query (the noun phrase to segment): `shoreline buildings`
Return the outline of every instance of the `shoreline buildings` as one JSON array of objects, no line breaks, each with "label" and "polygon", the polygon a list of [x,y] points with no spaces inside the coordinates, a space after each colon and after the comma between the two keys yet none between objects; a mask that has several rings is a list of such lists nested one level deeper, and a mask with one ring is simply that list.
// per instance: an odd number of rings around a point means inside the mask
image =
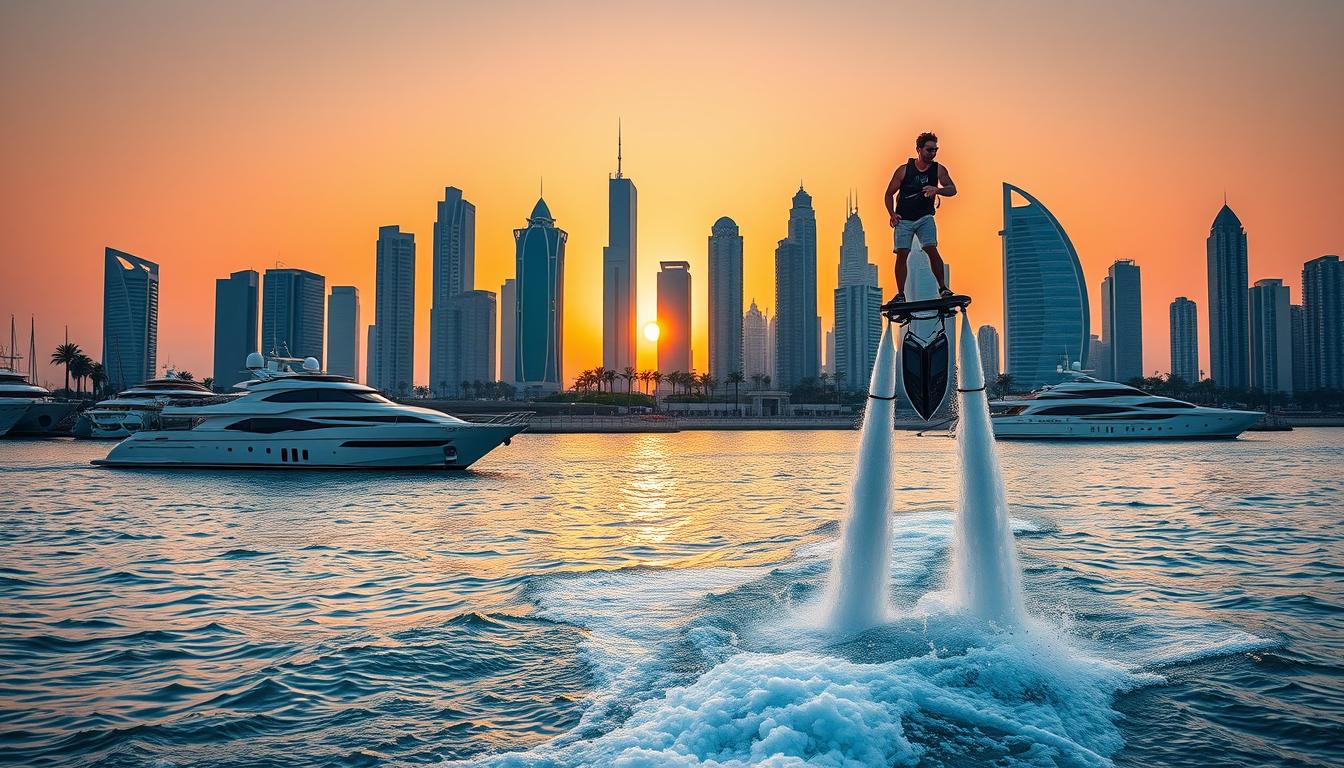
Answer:
[{"label": "shoreline buildings", "polygon": [[516,285],[515,368],[516,382],[529,394],[528,390],[544,395],[564,390],[562,366],[564,301],[564,258],[567,233],[555,226],[555,220],[543,199],[539,198],[524,228],[514,230],[516,249]]},{"label": "shoreline buildings", "polygon": [[380,226],[376,243],[375,314],[374,352],[374,376],[369,386],[404,397],[414,384],[415,239],[413,233],[402,233],[398,225]]},{"label": "shoreline buildings", "polygon": [[981,360],[984,381],[988,384],[993,384],[1001,373],[1000,365],[999,336],[997,329],[990,325],[981,325],[976,332],[976,337]]},{"label": "shoreline buildings", "polygon": [[501,286],[499,297],[499,380],[511,384],[516,381],[516,323],[517,319],[516,282],[514,278],[507,278]]},{"label": "shoreline buildings", "polygon": [[1143,376],[1142,329],[1142,316],[1140,271],[1133,260],[1116,260],[1109,269],[1107,278],[1103,281],[1102,296],[1103,329],[1102,340],[1108,359],[1109,378],[1118,382],[1126,382]]},{"label": "shoreline buildings", "polygon": [[760,311],[753,297],[749,308],[743,318],[743,373],[746,381],[753,381],[754,376],[774,376],[770,355],[773,344],[770,333],[771,321],[767,313]]},{"label": "shoreline buildings", "polygon": [[1197,308],[1195,302],[1183,296],[1172,301],[1169,308],[1170,334],[1171,375],[1178,377],[1191,384],[1199,381],[1199,364],[1197,318]]},{"label": "shoreline buildings", "polygon": [[313,357],[321,363],[323,359],[324,325],[325,277],[305,270],[286,268],[267,269],[262,278],[262,291],[261,352],[299,358]]},{"label": "shoreline buildings", "polygon": [[692,329],[691,279],[689,261],[662,261],[657,278],[657,322],[659,329],[657,344],[657,368],[665,377],[672,372],[690,373],[693,368],[691,333]]},{"label": "shoreline buildings", "polygon": [[732,372],[745,373],[743,366],[744,339],[742,302],[743,294],[743,239],[735,222],[726,216],[715,221],[708,239],[708,313],[709,375],[724,383]]},{"label": "shoreline buildings", "polygon": [[232,391],[235,384],[248,378],[245,364],[248,355],[259,351],[259,295],[260,275],[254,270],[243,270],[231,273],[229,277],[216,279],[213,351],[213,389],[218,392]]},{"label": "shoreline buildings", "polygon": [[[470,357],[480,357],[482,350],[472,349],[473,355],[467,356],[462,348],[464,312],[470,324],[479,319],[470,317],[472,313],[484,311],[479,298],[460,301],[463,294],[474,289],[476,208],[458,187],[449,186],[444,189],[444,199],[438,202],[432,240],[432,264],[433,276],[430,321],[429,387],[441,396],[457,391],[464,376],[461,364]],[[474,373],[480,368],[473,359],[470,364]],[[492,346],[486,356],[493,360],[494,350]],[[493,309],[490,334],[493,339]]]},{"label": "shoreline buildings", "polygon": [[792,200],[788,225],[788,236],[779,242],[775,252],[776,307],[775,358],[775,389],[791,390],[806,378],[817,378],[819,363],[820,323],[817,313],[817,261],[815,212],[812,205],[812,198],[801,185]]},{"label": "shoreline buildings", "polygon": [[1306,385],[1308,389],[1344,389],[1344,265],[1337,255],[1326,255],[1304,263],[1302,279]]},{"label": "shoreline buildings", "polygon": [[1246,232],[1237,216],[1225,202],[1216,216],[1206,242],[1209,330],[1210,376],[1220,387],[1243,388],[1249,385],[1250,351],[1248,337],[1249,310],[1248,305],[1248,264]]},{"label": "shoreline buildings", "polygon": [[[159,298],[159,264],[107,246],[105,253],[103,312],[103,350],[102,357],[107,387],[114,392],[129,388],[155,376],[157,367],[157,329]],[[35,367],[35,361],[30,361],[30,366]]]},{"label": "shoreline buildings", "polygon": [[358,379],[361,330],[358,291],[355,286],[332,286],[327,303],[327,372]]},{"label": "shoreline buildings", "polygon": [[622,174],[621,134],[618,124],[618,143],[617,168],[614,176],[609,177],[609,222],[608,245],[603,248],[603,368],[619,372],[636,367],[637,249],[637,191],[633,182]]},{"label": "shoreline buildings", "polygon": [[[1064,361],[1081,363],[1087,369],[1089,359],[1090,313],[1085,280],[1076,250],[1058,220],[1036,199],[1018,187],[1003,183],[1004,229],[999,233],[1003,240],[1005,327],[1004,336],[1005,367],[1016,389],[1030,389],[1058,381],[1056,370]],[[1020,197],[1025,204],[1014,206],[1014,196]]]},{"label": "shoreline buildings", "polygon": [[834,352],[829,366],[838,388],[867,392],[882,333],[882,319],[880,312],[882,297],[876,265],[870,262],[866,238],[857,208],[847,202],[847,215],[842,232],[837,287],[834,291]]},{"label": "shoreline buildings", "polygon": [[1251,374],[1250,386],[1261,391],[1290,393],[1292,389],[1292,360],[1291,315],[1289,290],[1280,279],[1261,279],[1249,289],[1250,316],[1249,321],[1249,334]]}]

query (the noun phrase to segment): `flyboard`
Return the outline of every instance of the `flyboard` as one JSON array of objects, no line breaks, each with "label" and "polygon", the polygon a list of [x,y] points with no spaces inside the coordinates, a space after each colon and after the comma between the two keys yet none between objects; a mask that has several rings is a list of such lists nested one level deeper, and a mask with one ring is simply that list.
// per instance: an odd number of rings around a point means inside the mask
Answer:
[{"label": "flyboard", "polygon": [[[901,381],[908,399],[921,418],[928,422],[943,403],[948,393],[952,351],[946,335],[946,323],[960,311],[964,312],[971,301],[970,296],[956,294],[946,297],[902,303],[889,302],[880,308],[881,315],[905,328],[900,352],[901,368]],[[936,327],[926,337],[919,335],[911,324],[917,320],[938,320]]]}]

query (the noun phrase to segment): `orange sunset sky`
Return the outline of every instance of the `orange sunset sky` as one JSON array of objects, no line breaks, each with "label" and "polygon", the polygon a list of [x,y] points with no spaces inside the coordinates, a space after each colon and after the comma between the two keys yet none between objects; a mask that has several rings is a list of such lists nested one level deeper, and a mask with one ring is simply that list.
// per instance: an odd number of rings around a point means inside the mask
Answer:
[{"label": "orange sunset sky", "polygon": [[[1113,259],[1135,258],[1143,272],[1145,369],[1169,369],[1167,305],[1183,294],[1199,303],[1202,367],[1208,368],[1205,237],[1225,194],[1249,232],[1250,278],[1283,277],[1298,303],[1301,264],[1323,254],[1344,252],[1344,2],[831,2],[525,3],[493,2],[6,2],[0,5],[0,195],[0,312],[17,316],[24,351],[29,317],[35,315],[44,359],[68,326],[71,339],[101,357],[102,248],[116,247],[161,263],[159,359],[206,377],[211,371],[214,279],[243,268],[300,267],[360,288],[363,324],[372,323],[376,227],[398,223],[417,240],[416,383],[427,383],[432,221],[444,186],[458,185],[477,206],[477,287],[495,291],[514,270],[513,234],[537,200],[539,178],[559,226],[568,231],[564,368],[567,378],[600,362],[601,249],[607,238],[606,178],[614,168],[617,119],[625,124],[625,172],[639,187],[639,322],[654,318],[657,261],[685,259],[692,264],[695,366],[706,368],[706,238],[716,217],[732,216],[745,237],[745,298],[773,308],[773,253],[800,178],[815,199],[819,246],[819,308],[829,328],[846,194],[856,188],[870,250],[888,295],[895,290],[882,190],[920,130],[935,130],[960,193],[939,211],[940,236],[958,291],[972,294],[971,321],[1002,327],[1001,182],[1028,189],[1057,215],[1080,252],[1099,329],[1098,285]],[[641,341],[640,367],[654,367],[654,346]],[[60,381],[59,369],[43,365],[41,379]]]}]

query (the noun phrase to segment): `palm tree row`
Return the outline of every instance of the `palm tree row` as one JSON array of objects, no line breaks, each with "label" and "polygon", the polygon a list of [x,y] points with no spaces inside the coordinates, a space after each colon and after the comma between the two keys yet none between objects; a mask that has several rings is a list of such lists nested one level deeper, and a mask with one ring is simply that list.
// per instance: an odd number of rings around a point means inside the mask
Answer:
[{"label": "palm tree row", "polygon": [[92,390],[95,394],[100,391],[105,381],[105,372],[102,364],[94,361],[75,343],[67,342],[57,346],[50,359],[51,364],[65,366],[65,391],[70,392],[70,379],[74,378],[78,393],[83,394],[83,380],[90,380]]}]

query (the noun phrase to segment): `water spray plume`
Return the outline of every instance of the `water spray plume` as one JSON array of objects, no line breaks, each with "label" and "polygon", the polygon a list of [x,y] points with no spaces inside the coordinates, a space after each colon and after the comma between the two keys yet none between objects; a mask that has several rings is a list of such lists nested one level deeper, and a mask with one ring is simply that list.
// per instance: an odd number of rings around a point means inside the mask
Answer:
[{"label": "water spray plume", "polygon": [[955,524],[952,560],[952,591],[962,609],[982,619],[1004,626],[1019,624],[1024,616],[1020,571],[1008,514],[1004,487],[999,467],[978,345],[967,314],[962,312],[958,363],[959,421],[956,431],[960,466],[961,488]]},{"label": "water spray plume", "polygon": [[829,625],[836,631],[858,631],[882,622],[886,617],[891,533],[890,514],[892,502],[892,463],[896,375],[895,330],[888,324],[881,341],[869,385],[870,397],[865,411],[859,449],[852,483],[848,515],[841,532],[841,545],[833,563],[828,588],[827,608]]}]

